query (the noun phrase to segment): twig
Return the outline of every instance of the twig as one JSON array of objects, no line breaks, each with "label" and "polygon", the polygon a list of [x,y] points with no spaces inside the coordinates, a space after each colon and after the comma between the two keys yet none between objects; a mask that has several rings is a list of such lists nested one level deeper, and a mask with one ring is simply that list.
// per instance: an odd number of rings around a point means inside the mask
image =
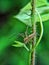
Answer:
[{"label": "twig", "polygon": [[[36,17],[35,12],[36,14],[35,10],[36,6],[36,0],[31,0],[31,4],[32,8],[31,17],[32,27],[32,31],[35,33],[34,40],[32,43],[32,48],[35,46],[36,42],[36,18],[35,20]],[[33,52],[31,52],[31,56],[32,57],[31,60],[32,58],[31,62],[32,61],[31,64],[31,65],[35,65],[35,48]]]}]

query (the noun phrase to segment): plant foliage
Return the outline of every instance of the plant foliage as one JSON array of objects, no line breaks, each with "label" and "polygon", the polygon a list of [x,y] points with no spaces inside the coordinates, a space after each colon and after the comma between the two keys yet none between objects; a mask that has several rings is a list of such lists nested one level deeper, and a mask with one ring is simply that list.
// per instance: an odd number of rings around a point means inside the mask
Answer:
[{"label": "plant foliage", "polygon": [[[29,54],[30,45],[29,47],[30,42],[29,44],[25,44],[24,39],[25,37],[26,36],[25,33],[28,26],[28,28],[27,32],[29,32],[27,34],[29,35],[31,32],[31,25],[32,27],[31,18],[31,7],[30,2],[31,4],[30,0],[22,0],[20,3],[19,0],[18,1],[16,0],[16,2],[14,6],[13,5],[13,1],[9,0],[11,1],[6,0],[8,1],[5,0],[5,2],[2,0],[0,3],[2,3],[1,5],[2,5],[2,9],[0,5],[0,10],[0,11],[4,11],[1,13],[5,13],[4,14],[9,11],[11,13],[10,11],[11,7],[13,11],[13,9],[15,6],[20,6],[20,8],[18,7],[20,9],[19,13],[15,14],[14,15],[10,14],[9,15],[8,19],[4,20],[3,23],[1,19],[0,20],[0,24],[1,24],[0,27],[0,65],[29,65],[29,56],[30,52]],[[35,60],[36,58],[35,64],[38,65],[49,65],[49,1],[47,0],[38,0],[36,3],[36,11],[37,9],[39,13],[42,20],[44,30],[42,39],[40,43],[37,47],[36,49],[35,47],[36,51],[36,56]],[[36,18],[37,28],[37,42],[39,38],[38,35],[40,36],[41,28],[40,24],[39,15],[38,17],[36,12],[36,16],[35,20]],[[13,13],[17,11],[17,7],[15,11],[14,11],[11,12]],[[6,4],[8,5],[6,7],[5,3]],[[2,4],[3,4],[5,5],[3,6]],[[24,36],[24,38],[22,37],[23,36]],[[18,2],[18,4],[16,3]],[[9,4],[10,2],[10,6]],[[21,2],[21,6],[20,4]],[[20,35],[22,34],[22,36]],[[1,23],[2,22],[2,25]]]}]

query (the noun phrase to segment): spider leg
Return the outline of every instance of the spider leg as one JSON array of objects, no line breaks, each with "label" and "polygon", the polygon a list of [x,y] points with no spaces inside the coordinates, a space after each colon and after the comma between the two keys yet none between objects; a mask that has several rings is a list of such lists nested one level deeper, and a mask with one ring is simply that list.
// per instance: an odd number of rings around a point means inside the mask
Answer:
[{"label": "spider leg", "polygon": [[28,25],[25,32],[25,37],[28,37]]},{"label": "spider leg", "polygon": [[19,36],[21,36],[23,39],[25,37],[24,34],[25,33],[20,33]]}]

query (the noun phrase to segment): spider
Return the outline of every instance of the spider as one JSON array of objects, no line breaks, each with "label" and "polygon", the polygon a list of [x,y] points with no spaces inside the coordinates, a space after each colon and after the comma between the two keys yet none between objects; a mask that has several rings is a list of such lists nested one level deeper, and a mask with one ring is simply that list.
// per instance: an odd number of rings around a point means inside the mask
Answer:
[{"label": "spider", "polygon": [[20,34],[21,38],[22,36],[23,38],[24,43],[28,44],[26,43],[30,42],[30,40],[32,40],[34,38],[35,34],[34,32],[28,35],[28,31],[27,33],[28,29],[28,25],[27,28],[25,32],[25,33]]}]

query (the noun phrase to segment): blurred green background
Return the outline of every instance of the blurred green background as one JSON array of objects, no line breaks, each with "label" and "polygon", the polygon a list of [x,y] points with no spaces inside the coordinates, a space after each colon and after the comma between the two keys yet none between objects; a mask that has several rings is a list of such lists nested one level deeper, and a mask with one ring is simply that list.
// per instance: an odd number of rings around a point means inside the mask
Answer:
[{"label": "blurred green background", "polygon": [[[30,0],[0,0],[0,65],[29,65],[29,53],[24,47],[16,48],[11,45],[13,44],[15,40],[19,40],[18,41],[21,39],[17,37],[19,37],[19,34],[24,33],[28,25],[29,28],[31,26],[30,21],[30,16],[26,15],[27,14],[25,13],[30,14],[29,12],[31,7],[30,4]],[[49,5],[49,2],[46,0],[39,0],[36,2],[36,6],[40,13],[43,21],[43,25],[44,29],[43,37],[39,45],[36,49],[36,65],[49,65],[49,7],[48,9]],[[39,20],[37,16],[37,19],[38,23],[36,24],[39,24]],[[43,12],[44,11],[44,13],[41,14],[41,12]],[[45,13],[44,9],[45,10],[47,11]],[[39,30],[38,32],[40,32]]]}]

